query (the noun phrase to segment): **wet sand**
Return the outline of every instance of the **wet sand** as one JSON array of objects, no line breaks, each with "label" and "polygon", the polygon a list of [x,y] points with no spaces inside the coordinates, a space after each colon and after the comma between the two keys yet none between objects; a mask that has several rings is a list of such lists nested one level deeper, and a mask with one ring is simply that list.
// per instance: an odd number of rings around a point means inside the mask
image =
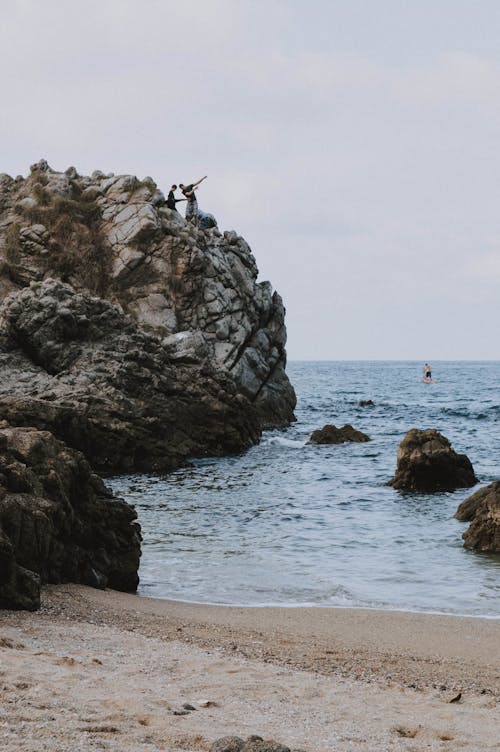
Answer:
[{"label": "wet sand", "polygon": [[[309,752],[343,752],[349,750],[500,750],[500,621],[398,612],[320,608],[246,608],[197,605],[141,598],[137,596],[69,585],[46,588],[40,613],[0,612],[0,748],[25,752],[108,749],[129,752],[140,750],[207,750],[218,736],[257,734]],[[197,708],[179,716],[185,702]]]}]

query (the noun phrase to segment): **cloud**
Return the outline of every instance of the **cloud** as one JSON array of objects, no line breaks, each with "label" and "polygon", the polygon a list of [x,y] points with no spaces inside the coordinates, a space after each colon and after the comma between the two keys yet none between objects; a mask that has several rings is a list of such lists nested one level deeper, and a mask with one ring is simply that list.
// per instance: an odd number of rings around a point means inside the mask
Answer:
[{"label": "cloud", "polygon": [[[440,355],[442,347],[422,319],[410,327],[411,311],[420,310],[423,294],[437,309],[441,299],[458,318],[471,284],[489,291],[498,279],[498,237],[497,181],[500,164],[500,65],[494,5],[454,2],[406,4],[385,0],[380,3],[272,0],[266,3],[228,0],[177,2],[170,0],[90,0],[83,4],[51,0],[19,0],[4,9],[0,30],[1,138],[4,148],[0,171],[26,173],[29,164],[44,156],[59,170],[73,164],[83,173],[94,169],[152,175],[162,185],[210,175],[200,192],[200,204],[217,215],[223,227],[235,227],[250,240],[262,271],[284,295],[288,310],[291,354],[296,357],[313,351],[328,357],[373,357],[373,331],[383,332],[379,357],[409,355],[419,339],[427,341],[427,358]],[[491,345],[474,346],[474,316],[459,331],[449,327],[450,352],[475,357],[495,351],[493,325],[499,307],[488,291],[484,331],[491,331]]]},{"label": "cloud", "polygon": [[[463,267],[463,274],[467,281],[475,286],[478,295],[491,294],[498,298],[498,293],[500,281],[500,234],[495,243],[496,249],[485,253],[475,254],[466,260]],[[479,282],[481,287],[477,288]]]}]

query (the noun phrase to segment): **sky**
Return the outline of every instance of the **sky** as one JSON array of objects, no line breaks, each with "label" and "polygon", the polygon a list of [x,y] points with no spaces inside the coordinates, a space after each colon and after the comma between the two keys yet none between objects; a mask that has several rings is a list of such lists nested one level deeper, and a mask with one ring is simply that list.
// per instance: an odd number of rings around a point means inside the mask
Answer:
[{"label": "sky", "polygon": [[27,175],[30,165],[43,157],[58,171],[74,165],[82,175],[96,170],[153,177],[162,188],[208,175],[197,195],[201,208],[216,215],[221,229],[236,229],[251,245],[263,280],[268,278],[284,299],[287,311],[288,351],[290,359],[500,359],[500,295],[500,2],[494,0],[175,0],[12,0],[3,3],[0,27],[0,172]]}]

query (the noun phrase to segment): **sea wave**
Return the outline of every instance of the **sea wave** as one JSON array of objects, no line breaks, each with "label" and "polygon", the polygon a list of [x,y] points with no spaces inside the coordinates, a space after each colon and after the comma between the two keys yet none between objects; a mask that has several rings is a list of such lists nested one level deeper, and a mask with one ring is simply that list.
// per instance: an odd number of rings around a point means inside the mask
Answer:
[{"label": "sea wave", "polygon": [[[114,490],[135,504],[144,537],[140,574],[142,594],[190,601],[246,605],[325,606],[394,609],[500,617],[499,579],[500,558],[465,550],[461,536],[465,525],[453,518],[457,507],[471,490],[431,494],[395,491],[385,483],[393,475],[399,443],[410,428],[435,428],[449,438],[457,452],[466,452],[483,483],[498,478],[498,461],[493,449],[498,445],[500,412],[497,390],[500,379],[500,364],[467,364],[468,380],[463,380],[463,364],[439,364],[440,388],[423,388],[413,364],[375,363],[289,364],[289,374],[298,394],[297,419],[288,429],[265,432],[261,443],[242,455],[194,460],[192,465],[167,476],[131,476],[112,479]],[[311,432],[327,423],[349,424],[371,436],[371,443],[304,449]],[[358,409],[357,402],[369,397],[377,404],[375,409]]]},{"label": "sea wave", "polygon": [[299,440],[291,439],[280,436],[271,436],[269,437],[265,437],[262,443],[262,446],[270,445],[274,445],[289,448],[298,449],[302,448],[306,445],[307,441],[305,440]]}]

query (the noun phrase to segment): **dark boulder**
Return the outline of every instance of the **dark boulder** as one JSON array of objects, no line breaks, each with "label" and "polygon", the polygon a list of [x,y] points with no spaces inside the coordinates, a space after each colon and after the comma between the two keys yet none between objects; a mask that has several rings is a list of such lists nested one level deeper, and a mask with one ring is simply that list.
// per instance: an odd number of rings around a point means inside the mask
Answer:
[{"label": "dark boulder", "polygon": [[294,750],[273,740],[264,740],[261,736],[254,735],[249,737],[245,741],[241,738],[234,736],[223,737],[215,741],[210,748],[210,752],[301,752],[301,750]]},{"label": "dark boulder", "polygon": [[472,523],[462,536],[465,547],[481,552],[500,553],[500,482],[498,481],[480,489],[462,502],[455,513],[455,519]]},{"label": "dark boulder", "polygon": [[339,444],[349,442],[366,442],[371,440],[366,434],[354,429],[349,423],[340,428],[327,423],[324,427],[313,432],[307,443],[310,444]]},{"label": "dark boulder", "polygon": [[234,736],[226,736],[218,739],[212,744],[210,748],[210,752],[241,752],[242,749],[245,742],[242,738]]},{"label": "dark boulder", "polygon": [[397,489],[405,490],[433,492],[438,491],[450,491],[460,488],[473,486],[478,482],[471,463],[466,454],[457,454],[453,449],[448,439],[434,429],[419,430],[411,429],[400,444],[397,455],[397,466],[395,476],[387,483]]},{"label": "dark boulder", "polygon": [[135,591],[137,586],[140,551],[140,530],[133,507],[115,497],[99,477],[94,474],[82,454],[67,447],[50,433],[32,428],[9,427],[4,421],[0,428],[0,608],[36,610],[40,604],[40,586],[44,583],[76,582],[95,587]]}]

